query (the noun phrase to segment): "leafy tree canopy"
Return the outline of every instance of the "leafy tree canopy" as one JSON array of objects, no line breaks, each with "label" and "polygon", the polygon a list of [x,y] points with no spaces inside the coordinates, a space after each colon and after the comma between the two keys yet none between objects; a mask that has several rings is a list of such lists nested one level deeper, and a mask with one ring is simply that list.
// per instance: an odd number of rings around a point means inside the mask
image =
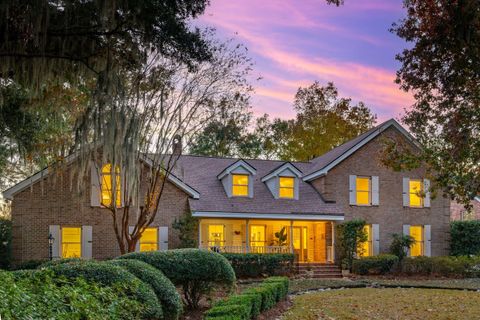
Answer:
[{"label": "leafy tree canopy", "polygon": [[391,29],[401,38],[413,44],[396,57],[403,64],[397,73],[397,81],[403,89],[414,94],[416,101],[412,108],[407,110],[403,120],[409,127],[423,147],[423,151],[418,154],[398,153],[402,156],[389,158],[391,164],[404,168],[427,164],[438,188],[446,189],[452,197],[466,203],[480,192],[480,60],[478,59],[480,50],[480,2],[476,0],[462,0],[458,1],[442,0],[433,1],[405,0],[404,5],[407,11],[407,17]]}]

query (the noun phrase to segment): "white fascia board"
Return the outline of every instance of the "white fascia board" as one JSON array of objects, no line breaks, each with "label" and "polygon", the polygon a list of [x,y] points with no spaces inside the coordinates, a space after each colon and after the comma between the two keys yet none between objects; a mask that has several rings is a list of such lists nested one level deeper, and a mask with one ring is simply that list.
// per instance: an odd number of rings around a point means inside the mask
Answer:
[{"label": "white fascia board", "polygon": [[480,202],[480,196],[478,196],[474,198],[476,201]]},{"label": "white fascia board", "polygon": [[[200,193],[190,186],[177,177],[172,173],[171,172],[167,172],[167,179],[179,188],[195,199],[199,199],[200,197]],[[141,160],[142,160],[150,166],[150,167],[153,166],[152,160],[148,158],[149,157],[144,155]]]},{"label": "white fascia board", "polygon": [[223,179],[226,175],[230,174],[232,171],[241,166],[242,167],[246,169],[251,175],[255,175],[256,173],[256,169],[250,165],[245,161],[241,159],[235,162],[231,165],[224,169],[217,177],[219,180]]},{"label": "white fascia board", "polygon": [[344,221],[344,215],[321,215],[289,214],[272,214],[250,213],[219,212],[200,211],[196,211],[192,213],[192,217],[205,218],[219,218],[242,219],[251,219],[274,220],[297,220],[320,221]]},{"label": "white fascia board", "polygon": [[411,134],[401,126],[398,122],[392,119],[387,121],[384,125],[373,132],[347,151],[326,166],[320,170],[303,177],[303,181],[312,181],[312,180],[325,175],[334,167],[347,158],[363,146],[372,140],[388,128],[393,125],[397,129],[411,142],[417,147],[421,148],[421,147]]},{"label": "white fascia board", "polygon": [[[43,178],[47,177],[49,173],[49,167],[47,167],[42,170],[20,182],[10,188],[6,190],[2,193],[3,197],[8,200],[13,200],[14,195],[33,185],[35,183]],[[76,152],[75,154],[70,155],[65,158],[65,161],[67,165],[69,164],[78,156]]]},{"label": "white fascia board", "polygon": [[295,167],[292,163],[288,162],[283,164],[272,172],[268,174],[261,179],[261,182],[263,182],[267,181],[276,176],[281,172],[286,169],[288,169],[294,173],[297,177],[301,177],[302,173],[300,170]]}]

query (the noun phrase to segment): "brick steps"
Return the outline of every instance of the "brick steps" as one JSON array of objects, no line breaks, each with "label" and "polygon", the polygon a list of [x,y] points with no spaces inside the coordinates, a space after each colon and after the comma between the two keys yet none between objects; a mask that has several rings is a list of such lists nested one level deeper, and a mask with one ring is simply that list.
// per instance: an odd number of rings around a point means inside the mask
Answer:
[{"label": "brick steps", "polygon": [[337,266],[332,264],[310,263],[306,263],[298,265],[298,269],[297,277],[302,278],[342,278],[341,269]]}]

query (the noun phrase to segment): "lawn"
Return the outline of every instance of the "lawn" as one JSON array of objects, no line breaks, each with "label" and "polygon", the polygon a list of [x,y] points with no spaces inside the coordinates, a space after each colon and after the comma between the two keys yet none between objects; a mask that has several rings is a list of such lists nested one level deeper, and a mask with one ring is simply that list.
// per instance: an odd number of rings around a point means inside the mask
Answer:
[{"label": "lawn", "polygon": [[292,308],[283,315],[283,320],[306,319],[334,319],[338,320],[349,319],[419,319],[423,320],[436,319],[480,319],[480,292],[438,289],[394,288],[355,288],[351,289],[331,290],[305,294],[294,297]]}]

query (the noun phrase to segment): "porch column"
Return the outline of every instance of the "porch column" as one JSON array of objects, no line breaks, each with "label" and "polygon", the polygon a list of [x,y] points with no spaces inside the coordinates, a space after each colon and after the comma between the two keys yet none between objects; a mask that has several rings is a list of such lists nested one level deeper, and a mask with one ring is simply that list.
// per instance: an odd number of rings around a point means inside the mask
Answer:
[{"label": "porch column", "polygon": [[249,253],[250,251],[250,245],[249,228],[249,219],[247,219],[246,222],[246,228],[245,232],[246,240],[246,253]]},{"label": "porch column", "polygon": [[294,253],[293,240],[293,220],[291,220],[290,223],[290,231],[289,229],[290,235],[290,253]]},{"label": "porch column", "polygon": [[202,248],[201,242],[202,238],[201,229],[201,219],[198,219],[198,248]]},{"label": "porch column", "polygon": [[332,262],[335,262],[335,224],[332,220],[331,224],[332,232],[332,239],[331,243],[332,247]]}]

